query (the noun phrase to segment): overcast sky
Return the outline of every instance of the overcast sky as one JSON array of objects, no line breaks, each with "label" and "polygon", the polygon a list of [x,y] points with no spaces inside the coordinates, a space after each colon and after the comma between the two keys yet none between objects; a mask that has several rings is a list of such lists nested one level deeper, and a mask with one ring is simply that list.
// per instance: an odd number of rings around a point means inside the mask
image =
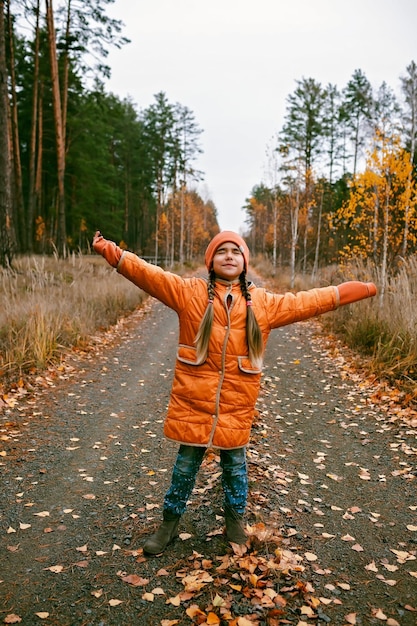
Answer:
[{"label": "overcast sky", "polygon": [[241,208],[255,185],[267,180],[266,149],[283,124],[287,96],[294,92],[297,79],[313,78],[324,87],[330,83],[343,89],[356,69],[361,69],[376,90],[384,80],[400,96],[400,76],[406,75],[406,68],[413,59],[417,63],[417,0],[225,0],[116,0],[107,13],[125,22],[124,34],[132,41],[121,50],[112,50],[108,59],[113,75],[106,88],[122,98],[130,96],[140,110],[150,105],[156,93],[163,91],[171,104],[178,103],[190,109],[203,132],[200,141],[203,152],[195,166],[204,171],[204,182],[199,184],[199,190],[204,199],[212,199],[217,209],[221,229],[239,230],[244,226],[245,214]]}]

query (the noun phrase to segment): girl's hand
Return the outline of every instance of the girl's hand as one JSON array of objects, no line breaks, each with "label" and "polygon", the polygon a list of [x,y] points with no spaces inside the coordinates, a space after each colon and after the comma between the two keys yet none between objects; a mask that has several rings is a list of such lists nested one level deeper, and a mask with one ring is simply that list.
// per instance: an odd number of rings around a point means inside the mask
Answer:
[{"label": "girl's hand", "polygon": [[96,253],[102,255],[109,264],[113,267],[117,267],[123,252],[115,243],[107,240],[101,235],[100,231],[96,231],[93,240],[93,247]]},{"label": "girl's hand", "polygon": [[337,288],[339,292],[339,307],[366,298],[375,296],[377,292],[376,287],[372,282],[366,283],[358,281],[348,281],[338,286]]}]

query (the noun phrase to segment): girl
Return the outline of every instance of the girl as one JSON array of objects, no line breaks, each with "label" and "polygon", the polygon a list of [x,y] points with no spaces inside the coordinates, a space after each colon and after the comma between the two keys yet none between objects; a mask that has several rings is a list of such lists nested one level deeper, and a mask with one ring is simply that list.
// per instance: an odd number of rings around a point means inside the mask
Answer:
[{"label": "girl", "polygon": [[246,542],[243,521],[248,492],[246,453],[260,385],[263,355],[271,329],[316,316],[341,306],[376,294],[375,284],[352,281],[339,285],[313,289],[297,293],[273,294],[248,282],[246,276],[249,264],[249,249],[241,236],[231,231],[222,231],[211,240],[204,255],[209,278],[183,278],[146,262],[134,254],[123,250],[97,232],[92,246],[120,273],[139,287],[177,312],[179,319],[179,338],[175,371],[164,431],[166,437],[180,444],[170,486],[164,498],[163,521],[156,533],[147,539],[144,545],[144,552],[153,555],[160,554],[176,536],[178,525],[194,486],[198,471],[207,448],[217,448],[220,454],[226,534],[229,541],[239,544]]}]

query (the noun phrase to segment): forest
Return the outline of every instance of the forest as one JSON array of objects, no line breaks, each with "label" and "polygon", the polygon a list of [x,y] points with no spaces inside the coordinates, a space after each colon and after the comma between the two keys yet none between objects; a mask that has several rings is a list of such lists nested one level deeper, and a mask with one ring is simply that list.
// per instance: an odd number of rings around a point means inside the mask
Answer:
[{"label": "forest", "polygon": [[[16,255],[29,253],[66,255],[70,252],[89,252],[91,239],[98,225],[120,245],[170,267],[200,255],[211,236],[219,230],[215,202],[201,198],[196,187],[205,175],[194,166],[201,151],[200,136],[203,130],[186,104],[172,103],[164,92],[157,93],[148,108],[106,92],[105,81],[111,71],[105,60],[111,48],[126,45],[122,21],[109,18],[105,10],[114,0],[64,0],[53,5],[51,0],[0,0],[0,84],[2,103],[0,110],[0,265],[9,266]],[[322,85],[313,78],[301,78],[287,98],[284,122],[267,147],[268,164],[265,176],[241,201],[247,227],[245,234],[254,254],[266,255],[274,265],[290,267],[293,285],[296,271],[315,273],[320,268],[352,258],[374,262],[384,277],[417,249],[416,202],[417,66],[412,60],[400,78],[401,93],[397,94],[384,82],[376,91],[362,70],[356,69],[346,86]]]},{"label": "forest", "polygon": [[181,262],[201,247],[218,229],[215,208],[211,202],[204,202],[191,185],[203,175],[193,167],[200,150],[198,141],[201,131],[192,112],[185,105],[170,102],[164,93],[155,94],[154,103],[141,111],[134,103],[105,92],[104,83],[110,71],[105,61],[111,47],[125,45],[122,22],[108,18],[105,7],[114,0],[67,1],[53,8],[52,1],[1,1],[0,64],[2,102],[0,184],[2,191],[0,213],[1,229],[0,264],[9,264],[15,254],[56,252],[62,256],[71,251],[88,251],[92,235],[98,225],[111,237],[140,253],[170,262],[175,258]]}]

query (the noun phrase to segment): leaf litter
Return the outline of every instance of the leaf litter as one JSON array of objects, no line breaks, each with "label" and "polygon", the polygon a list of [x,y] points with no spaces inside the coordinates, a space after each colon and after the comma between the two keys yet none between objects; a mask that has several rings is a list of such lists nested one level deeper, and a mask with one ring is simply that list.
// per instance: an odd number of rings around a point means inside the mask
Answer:
[{"label": "leaf litter", "polygon": [[[126,415],[113,399],[108,405],[105,431],[89,439],[87,418],[98,411],[90,411],[82,392],[90,387],[87,375],[79,382],[79,369],[87,368],[92,356],[87,353],[75,366],[64,366],[38,383],[51,399],[51,391],[71,383],[74,390],[67,394],[68,408],[72,402],[78,421],[77,428],[63,428],[62,444],[51,436],[32,438],[30,447],[23,442],[29,432],[45,433],[43,423],[53,424],[53,413],[43,392],[16,394],[7,405],[0,431],[4,449],[0,461],[11,483],[22,485],[19,491],[8,490],[14,513],[9,516],[2,513],[3,539],[12,534],[20,540],[13,546],[3,543],[3,551],[22,554],[38,579],[33,594],[23,588],[21,612],[26,619],[32,615],[64,624],[71,600],[67,586],[80,584],[76,606],[83,607],[83,615],[107,616],[108,623],[120,624],[120,613],[112,617],[108,611],[127,611],[141,623],[168,625],[187,623],[244,626],[256,624],[314,624],[319,621],[352,624],[384,621],[391,626],[414,624],[417,614],[415,587],[416,533],[415,464],[416,451],[415,416],[409,408],[402,408],[376,381],[364,379],[337,350],[314,336],[314,325],[309,325],[308,341],[292,329],[278,345],[266,368],[256,421],[248,454],[251,484],[246,547],[226,544],[222,526],[218,457],[213,453],[206,458],[178,541],[158,560],[145,558],[140,547],[141,540],[159,520],[162,498],[175,451],[171,448],[167,458],[155,451],[163,442],[160,434],[172,367],[166,367],[167,389],[160,402],[160,381],[153,393],[148,419],[136,420],[126,429]],[[49,506],[42,489],[54,464],[44,462],[51,450],[65,456],[61,472],[68,485],[76,483],[75,476],[94,487],[93,491],[80,491],[77,486],[67,500],[58,486]],[[2,570],[0,590],[7,590],[3,604],[4,623],[22,622],[13,588],[24,572],[13,566]],[[112,371],[109,360],[96,351],[103,381]],[[59,538],[55,544],[41,542],[38,552],[29,545],[45,534]],[[33,515],[37,522],[30,525],[22,514],[25,506],[39,509]],[[152,386],[146,374],[135,378],[143,388]],[[323,377],[310,388],[312,370]],[[372,545],[372,532],[381,535],[383,542]],[[118,387],[129,387],[124,369]],[[364,483],[370,485],[374,498],[362,492]],[[23,461],[28,472],[14,473]],[[387,487],[395,493],[389,504],[386,495]],[[74,558],[77,552],[85,555],[83,562]],[[154,360],[157,370],[165,364]],[[43,518],[48,518],[48,526],[41,526]],[[129,332],[122,339],[131,342]]]}]

